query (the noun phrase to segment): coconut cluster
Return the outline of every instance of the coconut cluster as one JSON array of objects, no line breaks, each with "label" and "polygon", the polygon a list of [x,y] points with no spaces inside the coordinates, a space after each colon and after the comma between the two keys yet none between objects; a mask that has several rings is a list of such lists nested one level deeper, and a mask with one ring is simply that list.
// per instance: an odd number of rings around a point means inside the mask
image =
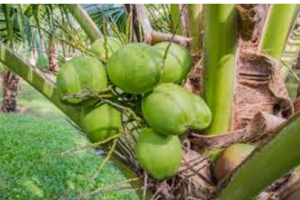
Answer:
[{"label": "coconut cluster", "polygon": [[99,105],[95,103],[96,99],[92,99],[64,98],[69,95],[86,93],[89,88],[96,91],[100,91],[107,87],[107,82],[110,81],[121,90],[125,93],[141,96],[141,112],[149,128],[142,129],[138,138],[136,148],[136,153],[138,161],[142,168],[155,179],[163,179],[171,177],[178,171],[181,163],[182,152],[180,140],[178,136],[187,132],[191,129],[201,130],[209,126],[212,117],[211,112],[202,98],[196,95],[191,93],[180,85],[187,76],[192,66],[192,58],[188,50],[181,46],[175,43],[163,42],[152,46],[142,43],[133,43],[124,45],[116,38],[108,37],[105,39],[99,39],[92,44],[91,51],[99,58],[107,61],[106,68],[98,59],[86,56],[75,58],[67,62],[61,69],[57,78],[57,85],[61,101],[65,103],[80,106],[82,111],[81,118],[82,128],[92,142],[96,142],[101,141],[118,133],[121,128],[121,114],[119,110],[107,104],[100,103]]}]

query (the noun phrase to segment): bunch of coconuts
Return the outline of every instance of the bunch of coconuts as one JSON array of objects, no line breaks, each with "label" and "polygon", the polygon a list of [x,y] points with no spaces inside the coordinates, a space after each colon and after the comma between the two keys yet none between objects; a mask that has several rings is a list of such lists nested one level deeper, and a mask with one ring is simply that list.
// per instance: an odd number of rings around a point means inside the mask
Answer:
[{"label": "bunch of coconuts", "polygon": [[159,179],[163,179],[171,177],[177,172],[180,166],[182,154],[181,143],[178,136],[185,133],[191,129],[200,130],[209,126],[212,116],[208,107],[204,101],[197,95],[191,93],[180,85],[186,77],[191,69],[192,65],[192,58],[189,52],[183,47],[175,43],[163,42],[152,46],[142,43],[131,43],[123,46],[118,39],[111,37],[99,39],[92,44],[91,51],[98,57],[107,59],[107,63],[105,67],[97,58],[86,56],[74,58],[64,64],[57,77],[57,87],[61,101],[66,104],[77,106],[81,109],[81,127],[91,142],[99,142],[118,133],[122,127],[121,117],[122,113],[116,108],[111,105],[102,102],[95,98],[82,99],[72,98],[72,94],[83,94],[91,90],[96,91],[100,91],[106,88],[109,81],[125,93],[136,95],[141,95],[141,109],[143,117],[148,126],[141,131],[138,137],[136,149],[136,155],[139,163],[144,170],[154,178]]}]

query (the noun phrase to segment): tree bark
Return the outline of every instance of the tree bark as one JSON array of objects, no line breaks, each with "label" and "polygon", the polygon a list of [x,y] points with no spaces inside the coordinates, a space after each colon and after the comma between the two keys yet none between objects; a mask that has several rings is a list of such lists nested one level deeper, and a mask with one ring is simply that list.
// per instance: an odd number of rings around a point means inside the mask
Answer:
[{"label": "tree bark", "polygon": [[17,105],[17,101],[18,87],[19,79],[17,75],[16,75],[11,71],[7,69],[8,70],[5,70],[2,76],[3,90],[3,98],[2,102],[1,111],[7,113],[12,112],[16,112]]},{"label": "tree bark", "polygon": [[49,67],[49,71],[53,72],[57,72],[58,71],[58,67],[57,58],[56,50],[55,41],[54,43],[53,38],[51,38],[50,41],[48,53]]}]

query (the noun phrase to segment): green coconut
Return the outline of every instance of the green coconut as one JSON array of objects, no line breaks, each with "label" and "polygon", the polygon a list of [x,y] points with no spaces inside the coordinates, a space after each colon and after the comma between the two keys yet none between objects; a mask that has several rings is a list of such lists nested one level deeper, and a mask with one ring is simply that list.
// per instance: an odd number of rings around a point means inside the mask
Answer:
[{"label": "green coconut", "polygon": [[91,89],[97,91],[101,90],[107,87],[107,77],[104,65],[97,59],[92,57],[87,56],[77,57],[70,60],[66,62],[60,70],[57,76],[57,88],[59,96],[62,102],[66,104],[82,105],[84,102],[86,106],[88,101],[90,103],[95,100],[88,99],[88,100],[84,99],[72,98],[64,99],[65,96],[73,94],[82,94],[87,92]]},{"label": "green coconut", "polygon": [[121,123],[121,112],[117,109],[107,104],[104,104],[100,106],[95,108],[93,107],[85,107],[82,109],[81,116],[81,125],[83,130],[87,135],[87,136],[91,142],[95,143],[96,142],[102,141],[116,134],[118,134],[122,126]]},{"label": "green coconut", "polygon": [[247,144],[243,144],[239,143],[241,144],[235,144],[225,149],[217,159],[215,167],[215,173],[216,177],[218,180],[222,180],[224,178],[234,170],[241,162],[247,158],[247,157],[255,148],[254,146]]},{"label": "green coconut", "polygon": [[195,111],[194,109],[195,114],[195,118],[191,126],[193,129],[197,129],[200,130],[206,128],[210,125],[212,118],[212,114],[209,108],[203,99],[199,96],[195,94],[191,93],[191,97],[194,103],[194,105]]},{"label": "green coconut", "polygon": [[[162,78],[161,82],[166,82],[181,83],[186,77],[190,71],[193,63],[193,61],[189,51],[182,46],[175,43],[171,43],[171,45],[168,51],[165,63],[164,64],[164,69]],[[165,53],[169,44],[169,42],[163,42],[155,45],[153,46],[160,52],[163,57]]]},{"label": "green coconut", "polygon": [[171,83],[163,83],[154,88],[152,92],[144,96],[142,100],[142,113],[148,125],[152,127],[156,131],[162,134],[171,135],[179,135],[183,133],[189,129],[194,121],[195,117],[194,107],[194,103],[191,98],[189,92],[184,88],[178,85]]},{"label": "green coconut", "polygon": [[143,129],[139,135],[137,143],[137,147],[136,151],[137,159],[142,168],[155,179],[164,179],[172,177],[178,170],[180,166],[182,153],[181,145],[180,141],[177,136],[168,136],[162,135],[157,133],[151,129]]},{"label": "green coconut", "polygon": [[[105,39],[103,38],[101,38],[95,41],[91,46],[91,52],[95,54],[95,55],[104,60],[108,60],[114,52],[118,50],[119,48],[123,46],[119,39],[114,37],[106,37],[107,39],[107,46],[106,44],[107,49],[106,50],[104,43],[105,45]],[[107,55],[108,57],[106,59],[106,52],[107,50]]]},{"label": "green coconut", "polygon": [[107,68],[109,77],[112,82],[118,87],[122,90],[127,93],[135,94],[139,94],[148,92],[154,88],[159,82],[161,74],[163,59],[161,55],[154,47],[141,43],[133,43],[122,47],[112,55],[107,64]]}]

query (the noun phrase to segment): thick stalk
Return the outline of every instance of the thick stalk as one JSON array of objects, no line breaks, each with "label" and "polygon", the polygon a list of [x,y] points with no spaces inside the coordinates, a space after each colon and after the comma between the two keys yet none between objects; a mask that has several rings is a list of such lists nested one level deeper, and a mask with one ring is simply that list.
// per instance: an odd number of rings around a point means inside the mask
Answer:
[{"label": "thick stalk", "polygon": [[66,4],[65,6],[67,7],[70,12],[80,25],[81,27],[89,37],[92,41],[94,41],[103,36],[103,35],[96,25],[92,20],[90,17],[82,7],[78,4]]},{"label": "thick stalk", "polygon": [[[178,35],[182,35],[182,27],[180,13],[180,9],[178,4],[170,4],[170,11],[172,22],[172,32],[176,31],[177,36]],[[176,30],[176,28],[178,24],[178,28]]]},{"label": "thick stalk", "polygon": [[191,53],[194,54],[198,54],[200,50],[201,44],[200,36],[201,34],[201,19],[202,5],[200,4],[186,4],[187,11],[188,15],[189,31],[189,37],[192,38],[191,43]]},{"label": "thick stalk", "polygon": [[229,131],[230,127],[232,105],[233,103],[235,78],[236,74],[236,56],[237,34],[237,13],[235,5],[231,4],[206,4],[204,7],[204,78],[204,91],[203,95],[206,102],[211,109],[213,118],[210,127],[206,130],[208,134],[214,134],[223,133]]},{"label": "thick stalk", "polygon": [[300,143],[299,131],[300,127],[300,112],[299,112],[291,118],[291,119],[274,131],[275,136],[263,145],[255,150],[250,156],[235,172],[225,184],[219,194],[218,200],[233,200],[231,199],[246,200],[253,199],[268,186],[288,172],[300,164],[300,153],[299,149]]},{"label": "thick stalk", "polygon": [[262,53],[266,53],[274,58],[279,59],[281,58],[284,47],[294,20],[297,15],[294,14],[298,8],[297,4],[273,4],[270,8],[269,13],[267,18],[259,48]]}]

